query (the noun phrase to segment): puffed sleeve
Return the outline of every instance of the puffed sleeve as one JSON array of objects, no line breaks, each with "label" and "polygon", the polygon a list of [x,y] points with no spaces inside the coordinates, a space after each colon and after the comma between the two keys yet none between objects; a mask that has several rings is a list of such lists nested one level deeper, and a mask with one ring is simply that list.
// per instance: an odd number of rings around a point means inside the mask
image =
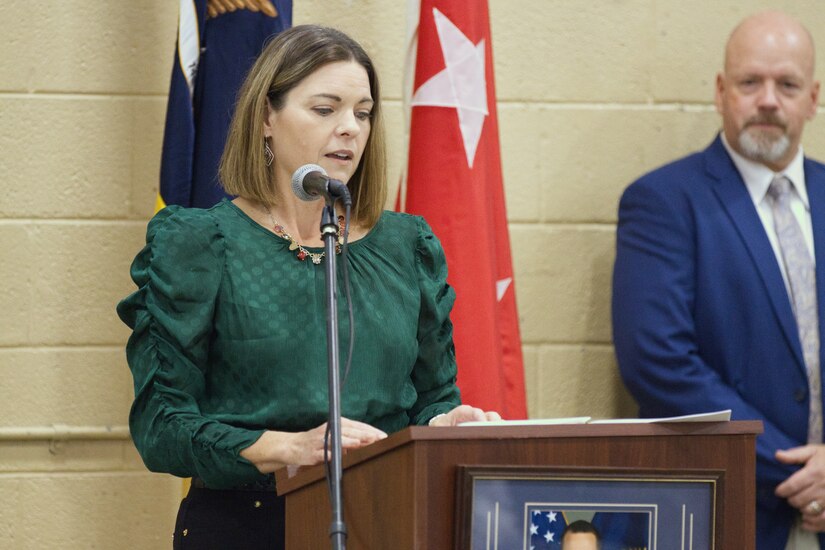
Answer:
[{"label": "puffed sleeve", "polygon": [[418,394],[418,398],[410,413],[411,424],[423,425],[436,415],[448,412],[460,404],[460,393],[456,383],[456,364],[452,333],[452,324],[449,317],[455,298],[455,292],[447,283],[447,266],[444,252],[439,241],[423,218],[417,217],[418,235],[416,254],[416,272],[419,283],[421,302],[418,330],[419,353],[412,374],[412,380]]},{"label": "puffed sleeve", "polygon": [[253,481],[261,475],[251,463],[239,456],[239,452],[256,441],[264,431],[243,429],[212,420],[202,415],[198,403],[205,391],[205,378],[216,298],[221,282],[224,253],[222,236],[209,211],[168,207],[157,214],[148,225],[147,244],[133,262],[130,274],[139,289],[117,305],[119,317],[134,330],[126,349],[128,363],[133,375],[135,398],[130,412],[129,425],[134,442],[149,470],[183,476],[199,476],[212,488],[229,487]]}]

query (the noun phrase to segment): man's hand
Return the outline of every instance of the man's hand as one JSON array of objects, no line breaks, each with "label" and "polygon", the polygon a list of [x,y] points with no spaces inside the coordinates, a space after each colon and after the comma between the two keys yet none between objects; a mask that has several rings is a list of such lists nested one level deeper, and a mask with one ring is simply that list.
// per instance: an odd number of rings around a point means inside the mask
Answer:
[{"label": "man's hand", "polygon": [[777,450],[775,457],[784,464],[803,464],[802,468],[789,477],[776,488],[775,494],[779,497],[784,498],[802,513],[803,529],[816,532],[825,531],[825,445],[807,445],[786,450]]}]

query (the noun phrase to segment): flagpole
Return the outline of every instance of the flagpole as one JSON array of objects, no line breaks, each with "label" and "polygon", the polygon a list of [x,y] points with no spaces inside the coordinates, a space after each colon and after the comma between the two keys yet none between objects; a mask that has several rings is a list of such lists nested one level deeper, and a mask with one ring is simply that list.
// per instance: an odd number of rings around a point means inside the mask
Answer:
[{"label": "flagpole", "polygon": [[330,459],[327,465],[327,473],[330,492],[331,518],[329,533],[333,550],[342,550],[346,548],[347,531],[343,516],[342,479],[342,452],[339,359],[338,323],[336,293],[337,282],[336,271],[336,247],[338,227],[334,209],[334,199],[327,196],[321,219],[321,233],[324,244],[327,325],[329,408],[328,429],[329,436],[326,441],[330,447]]}]

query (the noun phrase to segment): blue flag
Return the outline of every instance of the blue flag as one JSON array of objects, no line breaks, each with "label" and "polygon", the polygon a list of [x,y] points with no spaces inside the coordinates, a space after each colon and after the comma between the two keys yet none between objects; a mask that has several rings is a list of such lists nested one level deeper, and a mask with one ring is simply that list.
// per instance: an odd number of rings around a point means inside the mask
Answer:
[{"label": "blue flag", "polygon": [[536,508],[528,510],[530,521],[528,526],[529,532],[531,550],[559,550],[561,547],[561,539],[567,524],[566,520],[562,511],[558,510]]},{"label": "blue flag", "polygon": [[226,196],[219,184],[217,172],[238,90],[245,76],[269,37],[292,26],[292,0],[270,0],[278,15],[274,16],[242,9],[208,18],[206,0],[181,0],[178,37],[168,103],[164,136],[157,210],[171,204],[204,208],[212,206]]}]

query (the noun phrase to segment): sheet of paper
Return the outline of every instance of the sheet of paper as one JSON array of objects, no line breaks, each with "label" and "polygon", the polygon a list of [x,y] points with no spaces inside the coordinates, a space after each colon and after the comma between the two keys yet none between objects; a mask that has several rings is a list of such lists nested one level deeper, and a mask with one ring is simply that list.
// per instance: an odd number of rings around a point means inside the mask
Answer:
[{"label": "sheet of paper", "polygon": [[716,422],[729,421],[731,416],[731,409],[705,413],[700,413],[681,416],[660,418],[634,418],[590,420],[590,424],[609,424],[632,423],[662,423],[685,422]]},{"label": "sheet of paper", "polygon": [[566,418],[552,418],[536,419],[514,420],[482,421],[473,421],[460,424],[462,426],[524,426],[547,425],[574,424],[585,424],[589,422],[592,417],[570,417]]}]

